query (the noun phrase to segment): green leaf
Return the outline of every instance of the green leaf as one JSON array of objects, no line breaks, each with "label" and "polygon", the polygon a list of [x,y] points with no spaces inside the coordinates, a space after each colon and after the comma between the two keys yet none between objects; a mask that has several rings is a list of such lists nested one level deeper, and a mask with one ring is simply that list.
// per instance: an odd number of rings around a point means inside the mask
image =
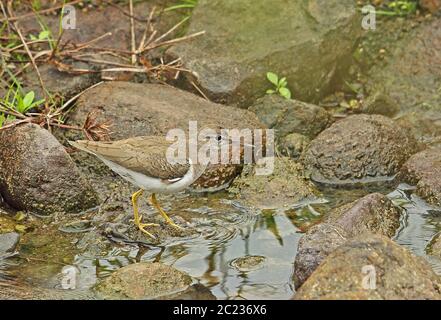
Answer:
[{"label": "green leaf", "polygon": [[267,78],[270,82],[276,86],[278,86],[278,77],[275,73],[269,72],[267,74]]},{"label": "green leaf", "polygon": [[275,92],[275,90],[269,89],[266,91],[266,94],[274,94]]},{"label": "green leaf", "polygon": [[283,77],[283,78],[279,80],[279,87],[286,87],[287,83],[286,77]]},{"label": "green leaf", "polygon": [[27,93],[23,99],[23,109],[25,109],[21,112],[24,112],[31,106],[33,102],[35,97],[35,93],[32,91],[31,91]]},{"label": "green leaf", "polygon": [[287,99],[291,99],[291,93],[289,89],[284,87],[279,89],[279,92],[281,96]]},{"label": "green leaf", "polygon": [[40,40],[48,39],[49,38],[50,32],[47,30],[43,30],[45,31],[41,31],[38,37],[39,41]]}]

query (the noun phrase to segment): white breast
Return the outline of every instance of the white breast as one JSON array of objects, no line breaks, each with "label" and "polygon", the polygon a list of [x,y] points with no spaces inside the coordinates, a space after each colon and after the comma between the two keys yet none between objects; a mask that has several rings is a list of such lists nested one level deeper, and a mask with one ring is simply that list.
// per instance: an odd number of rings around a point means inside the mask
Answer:
[{"label": "white breast", "polygon": [[117,164],[102,157],[97,156],[116,173],[126,180],[137,186],[142,189],[154,193],[175,193],[183,190],[193,183],[195,179],[194,168],[190,159],[190,166],[188,171],[182,178],[165,181],[162,179],[150,177],[123,167]]}]

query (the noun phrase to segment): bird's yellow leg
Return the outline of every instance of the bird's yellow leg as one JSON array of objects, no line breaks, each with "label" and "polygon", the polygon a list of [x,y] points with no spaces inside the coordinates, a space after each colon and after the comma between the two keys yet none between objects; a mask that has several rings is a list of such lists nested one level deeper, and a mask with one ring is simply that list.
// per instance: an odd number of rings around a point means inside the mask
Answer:
[{"label": "bird's yellow leg", "polygon": [[134,214],[134,218],[135,224],[141,231],[154,239],[156,239],[156,237],[152,235],[152,234],[145,230],[145,227],[155,226],[159,226],[156,224],[151,223],[145,224],[141,223],[142,217],[139,213],[138,206],[137,201],[138,203],[138,199],[144,192],[144,190],[140,189],[139,191],[135,192],[132,196],[132,202]]},{"label": "bird's yellow leg", "polygon": [[160,206],[156,198],[156,195],[153,193],[151,196],[151,200],[152,204],[158,211],[163,217],[166,221],[166,223],[178,229],[183,229],[172,221],[167,214]]}]

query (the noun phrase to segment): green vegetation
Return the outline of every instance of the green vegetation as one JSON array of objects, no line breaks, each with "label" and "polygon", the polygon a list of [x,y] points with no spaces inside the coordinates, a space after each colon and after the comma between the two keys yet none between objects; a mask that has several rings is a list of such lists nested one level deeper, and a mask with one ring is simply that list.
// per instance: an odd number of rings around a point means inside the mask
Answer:
[{"label": "green vegetation", "polygon": [[291,99],[291,92],[287,87],[288,84],[286,78],[284,77],[280,79],[279,78],[277,74],[270,72],[268,72],[266,76],[269,81],[274,85],[274,89],[269,89],[265,92],[268,94],[276,94],[276,93],[283,97],[287,99]]},{"label": "green vegetation", "polygon": [[181,0],[178,4],[168,7],[163,11],[170,11],[184,9],[192,9],[197,5],[198,1],[199,0]]},{"label": "green vegetation", "polygon": [[[29,111],[34,108],[38,107],[44,103],[44,99],[39,100],[35,100],[35,95],[34,91],[30,91],[25,94],[19,84],[14,85],[10,86],[4,97],[0,101],[0,105],[5,108],[13,112],[17,112],[24,115]],[[6,120],[14,120],[16,116],[9,114],[11,115],[6,115],[0,112],[0,126],[1,128]]]},{"label": "green vegetation", "polygon": [[390,16],[406,16],[412,14],[414,14],[417,10],[418,4],[416,0],[398,0],[396,1],[392,1],[385,6],[387,7],[383,10],[377,10],[376,13],[377,15]]}]

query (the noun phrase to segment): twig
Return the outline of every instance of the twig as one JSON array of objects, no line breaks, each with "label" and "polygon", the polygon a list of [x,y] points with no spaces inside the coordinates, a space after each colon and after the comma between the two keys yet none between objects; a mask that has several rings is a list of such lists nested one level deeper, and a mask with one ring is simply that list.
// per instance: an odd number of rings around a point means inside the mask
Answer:
[{"label": "twig", "polygon": [[133,14],[133,0],[129,0],[130,19],[131,39],[132,60],[132,65],[136,65],[137,59],[136,48],[135,29]]},{"label": "twig", "polygon": [[153,49],[164,46],[171,45],[191,39],[201,35],[205,34],[205,31],[201,31],[190,35],[170,40],[155,44],[156,43],[153,43],[145,48],[144,47],[144,51]]}]

